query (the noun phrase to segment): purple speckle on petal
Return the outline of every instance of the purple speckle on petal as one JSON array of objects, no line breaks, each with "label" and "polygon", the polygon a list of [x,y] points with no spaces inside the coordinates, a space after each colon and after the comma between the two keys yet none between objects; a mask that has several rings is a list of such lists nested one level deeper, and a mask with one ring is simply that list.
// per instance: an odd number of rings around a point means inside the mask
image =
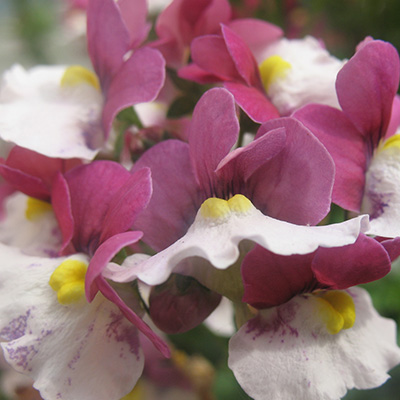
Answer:
[{"label": "purple speckle on petal", "polygon": [[122,314],[118,314],[111,312],[110,315],[111,322],[107,325],[106,336],[110,341],[113,340],[119,343],[126,343],[129,347],[129,352],[136,355],[139,360],[139,345],[137,329],[134,326],[126,324],[124,316]]},{"label": "purple speckle on petal", "polygon": [[15,366],[21,367],[24,371],[29,370],[28,367],[30,362],[39,351],[32,345],[28,346],[22,346],[14,348],[10,346],[5,347],[5,351],[7,352],[8,358],[13,364]]},{"label": "purple speckle on petal", "polygon": [[31,309],[28,309],[25,315],[22,315],[16,318],[9,322],[7,326],[3,328],[0,332],[0,337],[4,340],[8,341],[15,340],[25,335],[29,318],[31,314]]}]

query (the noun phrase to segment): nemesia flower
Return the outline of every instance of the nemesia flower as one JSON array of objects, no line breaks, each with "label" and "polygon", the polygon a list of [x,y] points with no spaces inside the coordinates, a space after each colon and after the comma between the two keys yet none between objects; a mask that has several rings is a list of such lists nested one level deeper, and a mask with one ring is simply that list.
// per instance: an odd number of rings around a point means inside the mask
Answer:
[{"label": "nemesia flower", "polygon": [[[281,119],[264,123],[253,143],[229,153],[237,138],[238,129],[233,96],[224,89],[212,89],[204,95],[195,108],[190,131],[188,144],[171,140],[155,146],[142,156],[134,167],[151,166],[155,191],[148,207],[138,218],[135,226],[144,231],[144,241],[157,250],[169,247],[147,260],[136,262],[136,258],[127,258],[122,269],[112,266],[103,274],[113,280],[123,282],[138,278],[151,286],[165,281],[180,262],[190,257],[200,257],[207,260],[217,269],[226,269],[237,261],[240,254],[238,244],[245,239],[259,244],[278,254],[303,254],[312,252],[319,246],[340,246],[353,242],[366,227],[364,218],[348,221],[344,224],[314,227],[308,225],[318,223],[328,211],[333,174],[330,158],[317,140],[292,119]],[[174,271],[194,276],[206,286],[213,285],[213,274],[209,274],[208,268],[191,268],[184,266]],[[98,269],[97,274],[88,275],[87,284],[91,283],[102,270]],[[298,158],[302,151],[317,158]],[[174,187],[174,198],[170,197],[170,187]],[[169,158],[172,151],[175,155],[174,162]],[[318,157],[317,168],[312,165]],[[307,225],[295,225],[286,221]],[[163,163],[167,157],[170,163]]]},{"label": "nemesia flower", "polygon": [[[121,0],[117,3],[112,0],[101,1],[91,0],[88,6],[88,51],[97,75],[81,66],[42,66],[26,71],[20,66],[15,66],[4,75],[2,88],[0,92],[0,137],[4,140],[8,141],[50,157],[93,159],[101,148],[110,131],[113,120],[119,111],[134,104],[154,100],[163,84],[165,74],[164,67],[165,63],[160,53],[156,50],[145,47],[138,48],[147,35],[149,27],[145,20],[147,12],[146,1],[129,2]],[[109,32],[104,28],[109,24],[113,27]]]},{"label": "nemesia flower", "polygon": [[193,39],[200,36],[219,33],[221,24],[227,25],[240,34],[247,43],[253,48],[258,49],[261,42],[273,37],[274,39],[282,35],[282,30],[278,27],[266,22],[253,18],[232,20],[232,10],[228,1],[224,0],[174,0],[158,17],[155,29],[159,39],[152,44],[162,52],[166,60],[168,65],[174,68],[178,68],[186,63],[189,53],[189,47]]},{"label": "nemesia flower", "polygon": [[[0,337],[6,341],[3,345],[7,361],[16,369],[32,377],[45,399],[62,398],[113,399],[118,400],[130,391],[141,374],[143,367],[143,356],[140,349],[137,327],[144,332],[163,354],[169,353],[166,346],[139,317],[142,313],[136,293],[130,286],[118,288],[118,293],[100,276],[96,281],[96,290],[102,291],[98,295],[92,290],[89,304],[85,298],[85,272],[97,265],[107,264],[121,248],[137,241],[141,236],[141,232],[128,231],[135,217],[147,203],[151,194],[150,172],[145,168],[132,174],[115,162],[99,161],[87,165],[79,166],[56,178],[52,190],[52,205],[60,226],[63,242],[58,238],[62,251],[70,256],[50,258],[46,255],[49,244],[43,247],[43,253],[35,257],[26,255],[16,248],[1,245],[2,267],[13,271],[1,273],[7,283],[1,290]],[[100,370],[93,374],[93,383],[89,385],[84,372],[98,360],[99,354],[103,354],[107,368],[100,362]],[[21,246],[21,238],[17,236],[8,240],[8,245]],[[69,351],[53,351],[64,345]],[[45,233],[54,234],[54,229],[45,228]],[[40,246],[36,245],[31,252],[40,252]],[[21,292],[14,292],[14,285],[19,286]],[[32,286],[37,289],[24,296]],[[41,238],[47,243],[48,235]]]},{"label": "nemesia flower", "polygon": [[397,135],[393,135],[399,123],[398,101],[395,96],[398,88],[400,67],[398,53],[390,43],[368,39],[359,46],[355,54],[340,71],[337,77],[336,88],[341,110],[322,105],[308,105],[296,112],[293,116],[307,126],[321,141],[333,157],[336,167],[336,175],[333,193],[333,201],[345,209],[366,212],[371,216],[371,234],[389,237],[399,236],[399,196],[396,182],[398,178],[397,147]]},{"label": "nemesia flower", "polygon": [[394,322],[383,318],[376,313],[366,292],[356,288],[347,289],[355,285],[378,279],[390,271],[390,258],[383,247],[373,239],[361,235],[355,243],[341,248],[319,248],[316,252],[305,255],[279,256],[257,246],[244,257],[241,270],[244,284],[243,300],[259,310],[255,318],[248,321],[230,341],[229,364],[239,382],[249,395],[256,399],[285,399],[295,397],[301,399],[339,399],[351,388],[365,389],[379,386],[388,379],[387,371],[400,362],[400,350],[397,346]]}]

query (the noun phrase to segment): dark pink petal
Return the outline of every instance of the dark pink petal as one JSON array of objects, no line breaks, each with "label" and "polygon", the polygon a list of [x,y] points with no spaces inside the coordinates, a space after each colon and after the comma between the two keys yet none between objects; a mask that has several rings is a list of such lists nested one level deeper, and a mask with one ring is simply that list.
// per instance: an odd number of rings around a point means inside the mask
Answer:
[{"label": "dark pink petal", "polygon": [[117,4],[119,8],[121,17],[130,35],[130,48],[134,48],[138,47],[147,36],[151,27],[151,25],[146,22],[148,11],[147,4],[146,0],[118,0]]},{"label": "dark pink petal", "polygon": [[391,271],[391,260],[386,250],[379,242],[374,239],[361,234],[354,244],[338,248],[319,248],[317,251],[312,263],[312,269],[317,280],[322,284],[332,289],[344,289],[361,284],[373,281],[381,278]]},{"label": "dark pink petal", "polygon": [[189,144],[176,140],[167,140],[154,146],[144,153],[134,166],[133,171],[148,166],[152,172],[153,195],[148,206],[138,217],[134,224],[134,228],[144,232],[144,241],[158,252],[167,247],[184,235],[191,224],[202,201],[189,155]]},{"label": "dark pink petal", "polygon": [[18,190],[32,197],[44,200],[50,200],[50,196],[52,184],[54,178],[58,172],[63,173],[77,165],[81,164],[80,160],[74,159],[67,160],[56,158],[50,158],[30,150],[15,145],[11,150],[5,162],[0,165],[0,173],[8,182]]},{"label": "dark pink petal", "polygon": [[400,125],[400,96],[396,95],[393,100],[391,116],[388,128],[387,129],[385,136],[385,138],[388,138],[396,133]]},{"label": "dark pink petal", "polygon": [[103,227],[100,239],[100,243],[117,234],[129,230],[140,213],[145,209],[149,202],[152,194],[152,186],[150,169],[143,168],[133,173],[113,196],[111,200],[106,214],[103,221]]},{"label": "dark pink petal", "polygon": [[[244,147],[239,148],[231,152],[221,161],[216,170],[216,174],[221,181],[229,183],[237,181],[246,182],[251,175],[266,162],[277,155],[284,147],[286,143],[286,139],[285,128],[282,127],[268,132],[264,135]],[[233,188],[237,185],[233,184]]]},{"label": "dark pink petal", "polygon": [[244,19],[236,19],[229,22],[227,26],[239,36],[240,36],[255,55],[260,51],[265,49],[269,44],[283,36],[283,32],[281,28],[265,21],[251,18],[246,18]]},{"label": "dark pink petal", "polygon": [[300,255],[283,256],[275,254],[258,245],[246,255],[243,261],[241,269],[244,286],[244,294],[242,301],[247,303],[259,309],[280,305],[286,302],[296,295],[302,293],[313,290],[314,278],[311,268],[311,263],[315,253]]},{"label": "dark pink petal", "polygon": [[71,200],[68,185],[64,177],[59,173],[54,180],[52,191],[52,206],[62,234],[63,242],[60,250],[61,254],[67,254],[70,252],[76,252],[71,243],[75,230],[75,226],[71,208]]},{"label": "dark pink petal", "polygon": [[113,0],[90,0],[88,5],[87,14],[87,31],[88,51],[94,68],[100,80],[103,90],[107,90],[112,76],[114,75],[123,63],[123,57],[129,49],[130,41],[130,35],[125,25],[122,20],[117,3]]},{"label": "dark pink petal", "polygon": [[126,318],[140,330],[143,334],[147,336],[157,349],[168,359],[171,355],[170,349],[167,344],[145,323],[133,310],[126,305],[116,292],[104,278],[98,276],[97,283],[99,289],[106,298],[112,302],[117,305]]},{"label": "dark pink petal", "polygon": [[232,93],[237,103],[250,118],[256,122],[261,123],[280,116],[278,111],[273,104],[269,101],[264,92],[255,87],[250,87],[238,82],[224,82],[224,87]]},{"label": "dark pink petal", "polygon": [[133,54],[121,67],[113,78],[106,96],[106,103],[103,110],[103,125],[106,132],[110,131],[113,120],[118,112],[128,107],[138,103],[151,101],[156,98],[163,85],[165,77],[165,62],[159,51],[147,47],[136,50]]},{"label": "dark pink petal", "polygon": [[142,232],[134,231],[130,231],[128,232],[120,233],[110,238],[101,244],[95,252],[89,264],[85,280],[85,290],[87,299],[90,303],[94,298],[99,289],[97,285],[97,280],[101,275],[103,270],[116,254],[123,248],[140,240],[143,235]]},{"label": "dark pink petal", "polygon": [[252,200],[255,206],[267,215],[282,220],[297,224],[308,225],[315,225],[330,211],[331,195],[334,178],[334,165],[332,159],[326,150],[304,125],[292,118],[280,118],[266,122],[257,132],[256,139],[269,131],[283,127],[286,131],[286,145],[279,154],[267,162],[252,175],[248,183],[250,189],[253,193]]},{"label": "dark pink petal", "polygon": [[214,75],[204,70],[197,65],[192,63],[183,67],[178,70],[178,76],[184,79],[190,80],[196,82],[200,84],[204,84],[215,83],[218,78]]},{"label": "dark pink petal", "polygon": [[217,35],[207,35],[205,36],[199,37],[194,40],[191,45],[191,53],[193,62],[209,74],[215,75],[215,81],[243,81],[243,79],[238,72],[235,64],[223,38]]},{"label": "dark pink petal", "polygon": [[393,239],[389,239],[378,237],[380,238],[374,238],[379,241],[386,250],[391,260],[392,261],[396,260],[400,255],[400,237],[397,237]]},{"label": "dark pink petal", "polygon": [[201,187],[209,198],[213,195],[212,191],[216,184],[216,178],[214,172],[220,162],[229,152],[237,140],[239,132],[239,123],[236,114],[235,102],[233,97],[227,90],[220,88],[216,88],[210,90],[203,95],[197,104],[194,110],[189,133],[189,145],[190,157],[193,163],[194,168]]},{"label": "dark pink petal", "polygon": [[225,41],[226,47],[232,58],[238,72],[248,86],[253,86],[262,89],[262,86],[257,63],[252,53],[244,41],[234,32],[226,26],[221,26],[222,34]]},{"label": "dark pink petal", "polygon": [[367,144],[363,136],[341,111],[324,105],[307,105],[294,113],[292,116],[302,122],[322,143],[326,148],[332,157],[335,163],[336,169],[335,181],[332,196],[333,202],[348,210],[359,212],[364,191],[365,179],[365,174],[367,159]]},{"label": "dark pink petal", "polygon": [[[226,23],[232,18],[232,12],[230,4],[227,0],[209,0],[205,2],[204,0],[186,0],[184,13],[186,17],[190,11],[192,18],[187,18],[188,22],[193,24],[194,28],[193,37],[219,32],[221,22],[222,23]],[[194,3],[200,4],[204,4],[208,3],[200,15],[194,6],[193,8]]]},{"label": "dark pink petal", "polygon": [[338,74],[336,84],[339,102],[344,112],[353,123],[371,142],[375,148],[378,144],[380,139],[385,135],[390,119],[393,100],[398,88],[399,82],[400,66],[398,53],[391,44],[380,41],[370,41],[363,46],[344,66]]},{"label": "dark pink petal", "polygon": [[[114,233],[120,224],[124,227],[128,224],[132,225],[134,220],[123,222],[120,216],[116,217],[115,222],[109,220],[109,213],[115,213],[113,209],[118,202],[120,197],[127,195],[132,196],[129,188],[124,186],[132,183],[131,173],[117,163],[109,161],[95,161],[90,164],[75,168],[66,174],[65,178],[67,182],[71,199],[71,207],[73,218],[75,223],[74,234],[72,241],[74,246],[77,251],[82,251],[89,255],[93,254],[95,250],[105,238],[103,231],[110,233]],[[123,215],[127,207],[132,207],[132,205],[125,205],[120,211]],[[105,220],[112,225],[105,228]],[[128,214],[130,218],[135,215],[134,211],[132,215]],[[140,197],[139,202],[143,201]],[[141,203],[138,208],[142,207]]]}]

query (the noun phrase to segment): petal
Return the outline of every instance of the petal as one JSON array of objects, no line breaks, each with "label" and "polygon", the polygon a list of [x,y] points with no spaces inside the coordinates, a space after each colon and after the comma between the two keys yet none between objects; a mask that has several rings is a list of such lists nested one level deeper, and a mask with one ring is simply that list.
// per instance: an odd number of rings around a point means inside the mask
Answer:
[{"label": "petal", "polygon": [[125,53],[129,50],[130,36],[128,31],[122,19],[117,3],[113,0],[91,0],[88,5],[87,12],[87,31],[88,51],[94,68],[100,80],[103,90],[108,88],[111,78],[115,74],[122,64]]},{"label": "petal", "polygon": [[257,317],[244,325],[230,341],[228,364],[242,387],[251,397],[257,400],[267,399],[284,400],[291,398],[302,400],[336,400],[343,397],[350,388],[367,389],[382,385],[389,377],[386,372],[400,362],[400,351],[396,344],[395,325],[393,321],[380,317],[375,310],[367,293],[363,289],[354,288],[349,292],[354,300],[356,311],[356,319],[353,327],[332,335],[328,333],[318,313],[318,303],[315,297],[297,297],[282,306],[261,312]]},{"label": "petal", "polygon": [[370,234],[392,238],[400,235],[400,228],[399,224],[400,218],[400,193],[398,184],[400,177],[400,148],[394,145],[377,150],[367,171],[366,176],[365,192],[362,203],[361,210],[369,214],[371,219],[371,227]]},{"label": "petal", "polygon": [[252,200],[256,207],[271,217],[298,224],[307,224],[314,225],[321,221],[330,210],[331,194],[334,178],[334,167],[333,162],[327,151],[315,137],[301,123],[291,118],[281,118],[269,121],[260,127],[255,139],[257,139],[271,130],[284,128],[286,135],[286,145],[279,154],[267,162],[253,174],[248,183],[252,193]]},{"label": "petal", "polygon": [[189,133],[189,146],[190,156],[194,166],[195,171],[201,187],[207,194],[207,196],[211,196],[213,188],[217,186],[214,172],[222,158],[227,155],[237,140],[239,132],[239,123],[236,114],[235,102],[232,95],[224,89],[218,88],[210,90],[203,95],[197,104],[194,110]]},{"label": "petal", "polygon": [[262,20],[250,18],[242,18],[240,19],[235,19],[229,22],[227,26],[234,32],[244,40],[244,41],[251,50],[253,54],[257,54],[271,43],[283,36],[283,32],[281,28],[268,22]]},{"label": "petal", "polygon": [[191,45],[191,54],[193,62],[199,67],[208,73],[214,75],[216,81],[234,80],[243,81],[237,70],[231,55],[226,46],[224,39],[218,35],[206,35],[194,39]]},{"label": "petal", "polygon": [[0,222],[0,242],[21,249],[25,254],[45,257],[46,256],[53,257],[57,255],[61,247],[62,240],[57,221],[49,204],[47,209],[46,207],[27,217],[28,197],[21,193],[15,193],[7,198],[5,202],[5,216]]},{"label": "petal", "polygon": [[154,146],[143,154],[133,167],[133,171],[147,166],[152,170],[153,195],[148,206],[138,217],[134,224],[134,228],[144,232],[144,241],[154,249],[158,251],[168,246],[184,235],[194,219],[198,207],[201,202],[198,186],[189,155],[189,149],[188,144],[177,140],[167,140]]},{"label": "petal", "polygon": [[348,210],[355,211],[359,211],[364,190],[365,178],[365,172],[367,160],[367,144],[362,135],[342,112],[328,106],[318,105],[308,105],[297,111],[292,116],[302,122],[322,143],[326,148],[334,160],[336,168],[335,181],[332,196],[335,203]]},{"label": "petal", "polygon": [[97,89],[90,85],[85,83],[73,86],[61,86],[61,79],[65,71],[65,67],[45,66],[36,67],[27,71],[17,65],[7,72],[4,77],[3,87],[0,93],[0,136],[3,140],[11,142],[49,157],[60,158],[74,158],[93,159],[102,145],[103,139],[103,134],[99,124],[102,105],[102,95]]},{"label": "petal", "polygon": [[400,65],[398,53],[390,43],[376,40],[367,43],[347,62],[338,75],[336,85],[339,102],[344,112],[353,123],[371,142],[373,147],[377,146],[380,139],[385,135],[390,119],[393,100],[399,86]]},{"label": "petal", "polygon": [[225,40],[226,46],[230,54],[238,72],[248,86],[253,86],[261,88],[262,86],[256,61],[250,50],[240,36],[226,26],[222,25],[221,29],[224,40]]},{"label": "petal", "polygon": [[385,248],[377,241],[364,235],[360,235],[356,242],[353,244],[338,248],[322,248],[318,249],[312,263],[312,270],[317,280],[322,284],[332,289],[346,289],[350,287],[380,279],[390,272],[391,266],[391,260]]},{"label": "petal", "polygon": [[[110,399],[118,400],[132,389],[142,372],[144,359],[139,346],[137,329],[125,320],[116,306],[99,295],[91,305],[84,301],[66,306],[58,303],[56,294],[47,283],[54,269],[66,258],[47,259],[25,256],[13,249],[1,245],[2,268],[0,336],[9,342],[2,343],[3,351],[8,362],[17,370],[28,375],[35,380],[35,387],[40,390],[42,398],[49,400],[59,398],[67,400],[86,399]],[[84,255],[73,255],[74,259],[87,260]],[[87,371],[94,372],[87,375]]]},{"label": "petal", "polygon": [[[215,172],[219,179],[227,183],[238,181],[238,188],[239,186],[239,182],[246,182],[253,173],[265,163],[278,154],[284,147],[286,143],[286,135],[284,127],[270,131],[259,138],[254,140],[249,144],[247,146],[238,148],[228,154],[219,164]],[[232,186],[235,187],[235,182]]]},{"label": "petal", "polygon": [[106,96],[106,102],[104,106],[102,119],[104,128],[107,133],[110,131],[112,122],[119,111],[136,104],[151,101],[156,98],[164,83],[165,77],[165,62],[159,51],[146,47],[135,51],[129,59],[125,62],[122,65],[114,75],[111,81]]},{"label": "petal", "polygon": [[[330,247],[342,246],[354,242],[361,231],[368,229],[368,224],[365,216],[350,220],[340,224],[313,227],[296,225],[273,219],[264,215],[251,204],[247,199],[241,205],[239,199],[234,197],[230,201],[233,207],[232,201],[237,201],[235,205],[238,209],[242,205],[242,210],[237,209],[224,212],[219,218],[207,214],[214,212],[219,213],[218,209],[208,209],[208,203],[202,205],[193,224],[185,235],[171,246],[139,264],[135,263],[124,271],[119,272],[109,276],[112,280],[120,282],[127,282],[137,278],[150,285],[160,284],[166,280],[177,265],[183,260],[193,257],[200,257],[206,259],[217,269],[225,269],[234,264],[240,255],[238,246],[241,241],[246,239],[254,242],[273,252],[281,255],[306,254],[315,251],[319,246]],[[129,256],[125,261],[129,267]],[[224,207],[230,207],[229,203]],[[219,199],[208,199],[213,201]]]},{"label": "petal", "polygon": [[225,82],[224,87],[231,92],[234,97],[236,102],[251,119],[256,122],[261,123],[273,118],[277,118],[280,116],[278,111],[268,98],[267,99],[266,94],[259,89],[254,87],[250,87],[238,82]]}]

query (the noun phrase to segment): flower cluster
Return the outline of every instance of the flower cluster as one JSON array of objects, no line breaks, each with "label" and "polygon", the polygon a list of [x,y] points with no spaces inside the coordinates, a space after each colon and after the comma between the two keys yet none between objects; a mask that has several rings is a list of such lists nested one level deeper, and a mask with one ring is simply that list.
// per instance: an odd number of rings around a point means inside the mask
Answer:
[{"label": "flower cluster", "polygon": [[[183,391],[183,398],[210,399],[206,360],[195,360],[171,346],[168,335],[186,332],[203,323],[212,314],[230,335],[228,364],[243,390],[253,399],[341,399],[350,388],[367,389],[382,385],[388,378],[388,371],[400,363],[400,350],[396,342],[396,324],[376,313],[368,293],[357,285],[378,280],[390,272],[392,262],[400,255],[400,101],[397,95],[400,71],[399,55],[392,44],[368,37],[361,42],[350,60],[335,59],[316,38],[287,39],[279,26],[252,18],[237,18],[228,0],[173,0],[151,25],[145,0],[90,0],[77,2],[87,13],[87,47],[93,70],[78,66],[40,66],[27,70],[16,64],[4,74],[0,91],[1,184],[0,259],[0,337],[5,359],[15,370],[31,377],[43,400],[115,400],[135,398],[144,380]],[[343,220],[332,222],[332,204],[346,211]]]}]

